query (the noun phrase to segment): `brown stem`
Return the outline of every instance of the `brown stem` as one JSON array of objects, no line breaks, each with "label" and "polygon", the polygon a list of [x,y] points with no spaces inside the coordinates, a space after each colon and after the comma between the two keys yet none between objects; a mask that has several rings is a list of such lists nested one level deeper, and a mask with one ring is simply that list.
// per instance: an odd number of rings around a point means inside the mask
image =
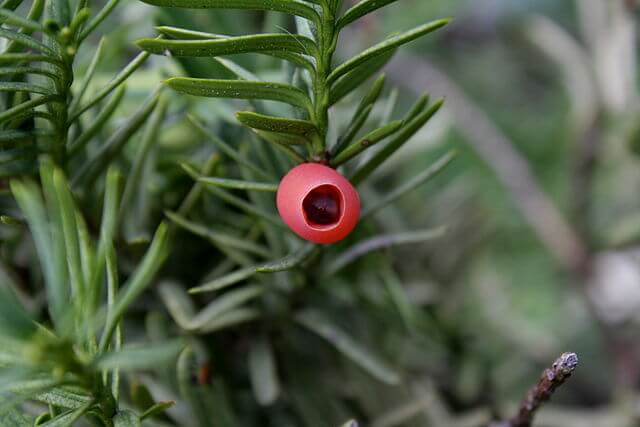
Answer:
[{"label": "brown stem", "polygon": [[521,404],[517,415],[507,421],[503,421],[491,424],[490,427],[530,427],[537,411],[543,403],[550,399],[555,390],[564,383],[572,375],[578,364],[578,356],[574,353],[564,353],[556,360],[550,368],[544,370],[537,384],[530,390]]}]

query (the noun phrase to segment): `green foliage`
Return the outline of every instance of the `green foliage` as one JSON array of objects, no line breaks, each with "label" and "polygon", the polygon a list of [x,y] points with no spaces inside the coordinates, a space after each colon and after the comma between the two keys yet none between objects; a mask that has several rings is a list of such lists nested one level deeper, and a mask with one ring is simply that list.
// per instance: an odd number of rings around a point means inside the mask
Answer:
[{"label": "green foliage", "polygon": [[[40,176],[46,194],[29,178],[11,181],[11,189],[32,231],[41,262],[50,305],[51,326],[33,321],[9,290],[3,290],[1,314],[4,326],[0,331],[0,342],[12,344],[3,350],[5,363],[0,364],[0,382],[4,385],[1,392],[5,398],[0,412],[8,411],[25,399],[31,399],[66,409],[57,415],[50,412],[50,419],[42,425],[66,426],[90,412],[104,419],[119,419],[121,412],[113,416],[118,406],[113,392],[120,370],[149,368],[174,359],[183,344],[178,342],[147,345],[143,347],[121,347],[121,334],[113,335],[122,321],[125,311],[135,297],[150,284],[154,274],[167,255],[166,226],[161,225],[152,244],[140,265],[131,275],[130,282],[118,290],[114,255],[112,250],[115,209],[113,199],[117,199],[118,173],[112,170],[108,174],[104,219],[105,228],[97,245],[85,234],[86,226],[63,172],[46,158],[41,161]],[[102,280],[94,279],[106,266],[109,285],[109,299],[102,302]]]},{"label": "green foliage", "polygon": [[[0,9],[0,18],[6,27],[0,30],[0,37],[8,42],[0,54],[1,76],[5,81],[0,82],[0,104],[3,108],[0,114],[0,132],[3,136],[3,161],[0,165],[0,177],[9,177],[25,174],[34,174],[37,170],[37,160],[40,155],[47,154],[66,171],[85,160],[91,151],[87,145],[107,123],[107,118],[113,113],[123,94],[117,90],[127,77],[140,67],[148,55],[142,54],[132,62],[108,84],[89,100],[83,103],[82,99],[91,84],[103,51],[103,42],[97,49],[89,67],[78,87],[74,85],[77,71],[76,56],[88,38],[107,17],[117,4],[118,0],[111,0],[93,14],[85,1],[78,1],[72,17],[66,1],[38,0],[33,2],[25,17],[7,8]],[[110,102],[85,132],[83,122],[91,110],[109,96]],[[123,147],[113,144],[111,152],[116,152]],[[91,162],[102,162],[101,158],[92,157]]]},{"label": "green foliage", "polygon": [[[258,53],[269,55],[291,62],[302,73],[308,73],[308,86],[299,88],[294,83],[265,82],[253,80],[250,74],[242,73],[248,80],[197,79],[177,77],[170,79],[165,83],[175,91],[205,97],[236,98],[250,100],[271,100],[288,104],[303,110],[304,121],[298,121],[293,118],[273,117],[247,112],[238,113],[238,121],[260,131],[268,131],[271,141],[277,140],[272,134],[285,134],[306,135],[306,153],[298,152],[294,146],[287,149],[297,159],[330,162],[327,135],[329,130],[328,111],[330,107],[356,89],[390,60],[393,52],[399,47],[424,36],[446,25],[450,20],[438,20],[391,37],[334,67],[334,55],[341,31],[356,20],[393,2],[363,1],[340,16],[340,2],[332,0],[310,2],[286,0],[274,1],[193,1],[156,0],[147,2],[159,6],[179,8],[244,9],[277,11],[298,16],[299,34],[256,34],[239,36],[199,33],[187,29],[160,27],[159,32],[174,39],[141,39],[137,44],[147,52],[182,57],[217,57],[235,54]],[[423,126],[441,104],[436,103],[418,123],[406,123],[406,128],[395,123],[384,126],[374,143],[400,132],[405,140]],[[357,157],[368,145],[361,143],[344,154],[345,147],[331,153],[338,158],[336,166]],[[358,181],[380,164],[378,158],[359,176]],[[395,141],[383,154],[387,157],[401,144]],[[291,145],[292,138],[283,137],[280,141],[285,145]],[[378,94],[382,87],[377,87]]]},{"label": "green foliage", "polygon": [[[400,384],[403,377],[384,360],[396,353],[383,351],[385,357],[334,322],[327,310],[337,300],[331,289],[339,276],[366,254],[397,245],[418,243],[443,236],[444,228],[408,233],[373,235],[359,243],[350,241],[333,250],[299,242],[283,232],[282,223],[275,214],[272,193],[277,190],[276,181],[294,164],[307,161],[320,161],[342,167],[355,183],[366,185],[366,179],[429,121],[442,105],[441,99],[431,104],[427,95],[420,98],[402,120],[385,119],[372,126],[371,114],[384,90],[385,78],[381,74],[362,97],[350,120],[339,128],[329,119],[329,109],[343,107],[341,101],[350,99],[391,60],[397,48],[443,27],[449,20],[438,20],[389,38],[340,64],[334,58],[341,31],[357,20],[392,2],[364,1],[342,15],[340,1],[155,1],[149,4],[174,8],[271,10],[294,16],[298,34],[258,34],[231,36],[165,25],[155,28],[164,38],[139,40],[137,44],[149,53],[170,56],[182,64],[191,64],[183,59],[214,58],[231,76],[170,77],[164,83],[174,91],[203,98],[230,98],[248,101],[253,110],[237,112],[236,119],[242,125],[253,130],[253,134],[233,132],[234,143],[224,141],[199,117],[190,116],[190,123],[204,139],[212,142],[223,157],[220,166],[204,174],[207,165],[182,162],[182,168],[215,202],[216,218],[234,218],[234,224],[212,223],[205,211],[166,211],[167,216],[174,225],[207,241],[222,254],[224,261],[207,273],[198,284],[163,282],[159,295],[183,334],[197,336],[199,345],[182,353],[177,376],[195,359],[225,358],[210,348],[213,334],[225,342],[224,331],[242,331],[250,344],[246,368],[257,405],[273,408],[290,393],[300,396],[297,403],[285,403],[287,413],[314,425],[301,392],[297,388],[303,383],[294,379],[304,367],[290,357],[304,358],[304,342],[324,341],[330,354],[341,355],[348,365],[389,387]],[[210,386],[179,382],[179,392],[195,413],[195,425],[207,426],[211,405],[198,396],[221,392],[221,384],[235,381],[232,375],[225,375]],[[449,153],[421,174],[376,202],[364,200],[370,216],[438,174],[454,157]],[[281,60],[289,73],[282,78],[260,76],[224,56],[254,53]],[[411,324],[412,308],[391,272],[384,277],[400,314],[398,325]],[[218,395],[228,420],[213,425],[237,425],[236,417],[246,418],[256,409],[231,396],[233,406],[225,406],[226,397]],[[315,388],[323,376],[334,377],[336,366],[320,366],[308,379]],[[340,416],[322,414],[323,422],[337,425],[348,417],[342,411]],[[363,298],[362,316],[369,319],[377,309]],[[356,161],[369,149],[375,153],[355,167]],[[327,390],[321,398],[335,401]],[[279,336],[296,336],[281,343]]]},{"label": "green foliage", "polygon": [[[160,36],[138,40],[139,53],[125,66],[106,77],[100,69],[116,41],[92,35],[120,2],[109,0],[99,9],[91,1],[34,0],[29,11],[5,1],[0,8],[0,38],[8,40],[0,58],[0,178],[6,178],[11,192],[2,195],[3,227],[12,227],[10,261],[15,261],[19,249],[34,254],[30,283],[46,300],[22,297],[18,284],[0,283],[0,344],[0,410],[0,420],[19,425],[70,425],[78,420],[108,427],[151,425],[219,426],[260,425],[265,414],[288,425],[340,425],[353,414],[340,381],[346,376],[355,380],[357,399],[363,399],[372,382],[384,390],[401,386],[411,367],[397,362],[403,350],[394,344],[404,339],[408,329],[426,331],[428,320],[415,313],[388,259],[379,257],[380,250],[442,237],[445,228],[400,233],[380,223],[374,216],[442,171],[454,156],[449,153],[383,197],[363,198],[364,222],[353,238],[331,248],[301,242],[286,230],[272,203],[280,177],[295,164],[314,160],[339,168],[369,195],[368,178],[434,116],[443,103],[422,96],[401,120],[393,120],[394,96],[386,97],[383,70],[398,48],[445,26],[449,20],[437,20],[390,37],[342,62],[334,57],[341,38],[352,24],[394,1],[363,0],[347,11],[337,0],[149,0],[145,3],[174,9],[156,29]],[[252,10],[265,13],[284,32],[233,36],[180,28],[190,23],[181,9],[216,9],[212,16],[238,9],[244,20]],[[152,55],[167,55],[186,75],[164,79],[165,91],[140,84],[176,74],[176,66],[154,76],[141,68]],[[206,109],[215,104],[210,97],[248,101],[248,110],[234,114],[239,126]],[[254,70],[237,54],[258,54],[265,64],[282,63],[282,69]],[[348,121],[332,120],[331,109],[349,110]],[[365,254],[377,261],[371,276],[361,273],[369,269]],[[125,342],[129,336],[144,337],[144,344]],[[346,299],[338,288],[354,285]],[[75,57],[93,48],[86,60]],[[381,120],[373,110],[387,109]],[[225,74],[213,75],[211,63]]]}]

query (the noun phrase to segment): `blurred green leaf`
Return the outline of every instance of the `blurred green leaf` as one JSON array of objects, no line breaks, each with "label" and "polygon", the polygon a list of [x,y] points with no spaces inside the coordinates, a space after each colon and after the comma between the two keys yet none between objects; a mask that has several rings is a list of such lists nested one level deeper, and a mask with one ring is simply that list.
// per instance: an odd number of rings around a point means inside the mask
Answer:
[{"label": "blurred green leaf", "polygon": [[347,162],[360,154],[364,151],[398,131],[403,125],[403,121],[394,121],[365,135],[358,141],[350,145],[340,152],[331,160],[331,164],[333,167],[337,167]]},{"label": "blurred green leaf", "polygon": [[255,182],[222,178],[210,177],[202,177],[197,180],[206,185],[223,188],[240,190],[264,192],[277,192],[278,184]]},{"label": "blurred green leaf", "polygon": [[254,285],[228,292],[213,301],[196,315],[194,307],[188,295],[177,285],[170,283],[163,283],[160,287],[160,295],[171,316],[182,329],[203,334],[213,332],[258,318],[261,313],[255,309],[241,307],[245,303],[262,295],[263,291]]},{"label": "blurred green leaf", "polygon": [[135,380],[130,383],[130,390],[129,394],[134,405],[139,409],[144,411],[149,408],[155,405],[155,402],[148,387],[144,384],[137,380]]},{"label": "blurred green leaf", "polygon": [[117,414],[113,418],[113,427],[140,427],[141,423],[140,424],[140,419],[136,414],[129,410],[119,410]]},{"label": "blurred green leaf", "polygon": [[76,409],[84,407],[92,401],[91,396],[84,394],[80,394],[79,391],[71,391],[61,387],[56,387],[34,396],[34,399],[40,402],[62,408],[71,409]]},{"label": "blurred green leaf", "polygon": [[260,310],[249,308],[238,308],[225,313],[214,319],[203,326],[199,332],[204,334],[216,332],[228,328],[259,319],[262,314]]},{"label": "blurred green leaf", "polygon": [[[149,119],[145,129],[124,188],[122,199],[120,205],[120,211],[119,215],[121,219],[130,208],[130,204],[134,201],[134,196],[145,190],[141,182],[144,166],[152,146],[157,143],[166,116],[168,103],[165,99],[161,98],[158,101],[158,106],[153,112]],[[138,224],[142,221],[138,222],[132,220],[131,222]]]},{"label": "blurred green leaf", "polygon": [[0,112],[0,124],[25,114],[34,114],[34,109],[38,106],[53,102],[60,102],[61,98],[57,95],[45,95],[19,104],[13,107],[9,108],[2,112]]},{"label": "blurred green leaf", "polygon": [[12,149],[4,150],[0,152],[0,164],[6,163],[18,158],[26,156],[32,156],[35,150],[31,147],[20,147]]},{"label": "blurred green leaf", "polygon": [[220,64],[233,74],[240,79],[244,80],[253,81],[261,81],[261,79],[253,73],[235,62],[228,59],[220,57],[217,57],[213,59]]},{"label": "blurred green leaf", "polygon": [[264,287],[257,285],[251,285],[228,291],[224,294],[219,296],[212,302],[195,315],[189,324],[189,329],[192,330],[206,329],[207,325],[211,323],[219,317],[240,307],[246,303],[261,296],[265,291]]},{"label": "blurred green leaf", "polygon": [[0,4],[0,8],[4,8],[10,10],[14,10],[20,6],[23,2],[25,0],[3,0]]},{"label": "blurred green leaf", "polygon": [[40,414],[35,420],[33,424],[35,426],[39,426],[50,420],[51,420],[52,416],[51,413],[47,412]]},{"label": "blurred green leaf", "polygon": [[404,288],[400,279],[392,269],[388,267],[383,267],[380,272],[381,278],[389,294],[391,300],[397,309],[400,316],[406,328],[410,332],[415,331],[416,326],[414,308],[411,301]]},{"label": "blurred green leaf", "polygon": [[[112,311],[117,297],[119,287],[119,279],[116,255],[114,247],[111,244],[106,253],[107,288],[107,318],[113,315]],[[123,344],[122,321],[118,321],[115,327],[113,342],[108,344],[111,351],[119,352]],[[120,367],[115,367],[107,378],[111,383],[111,389],[114,399],[118,399],[119,395],[120,373]],[[107,373],[103,373],[105,376]]]},{"label": "blurred green leaf", "polygon": [[126,91],[126,85],[119,86],[93,121],[71,144],[69,150],[70,155],[73,156],[85,147],[88,142],[102,130],[104,129],[112,116],[120,105]]},{"label": "blurred green leaf", "polygon": [[175,401],[166,401],[164,402],[159,402],[150,407],[140,416],[140,420],[142,421],[147,418],[151,418],[161,414],[175,405]]},{"label": "blurred green leaf", "polygon": [[4,412],[0,413],[0,425],[10,427],[32,427],[32,422],[28,420],[22,412],[15,408],[12,408]]},{"label": "blurred green leaf", "polygon": [[292,147],[294,145],[298,145],[306,141],[301,139],[303,137],[288,134],[271,132],[259,130],[254,130],[255,134],[261,139],[275,146],[279,150],[289,157],[294,163],[303,163],[307,161],[302,154]]},{"label": "blurred green leaf", "polygon": [[178,214],[168,211],[165,213],[170,220],[179,226],[199,236],[209,240],[216,245],[225,246],[240,250],[263,257],[269,257],[269,252],[264,246],[230,234],[219,231],[211,227],[209,227],[190,221]]},{"label": "blurred green leaf", "polygon": [[356,112],[356,114],[349,124],[348,128],[346,129],[332,149],[333,154],[344,150],[355,138],[367,121],[373,109],[373,105],[368,105],[361,110]]},{"label": "blurred green leaf", "polygon": [[[336,81],[330,91],[330,97],[329,104],[333,105],[341,100],[359,87],[370,78],[379,71],[393,58],[395,51],[393,50],[375,57],[363,63]],[[366,97],[362,100],[370,104],[371,102]]]},{"label": "blurred green leaf", "polygon": [[450,151],[420,173],[407,182],[394,188],[391,192],[375,203],[366,207],[361,214],[361,218],[365,218],[383,208],[390,205],[401,197],[417,188],[439,174],[441,172],[456,158],[456,151]]},{"label": "blurred green leaf", "polygon": [[[230,193],[216,186],[207,186],[206,189],[211,193],[228,203],[244,211],[248,214],[253,215],[259,218],[263,219],[276,226],[283,227],[281,220],[276,216],[270,212],[265,211],[264,209]],[[201,178],[195,170],[188,165],[182,163],[182,167],[194,180],[198,180]]]},{"label": "blurred green leaf", "polygon": [[107,259],[107,254],[113,244],[114,237],[117,227],[117,217],[120,198],[120,188],[122,177],[115,166],[107,170],[100,233],[94,268],[93,268],[88,290],[91,295],[90,301],[91,307],[91,311],[94,311],[98,306],[102,290],[102,282]]},{"label": "blurred green leaf", "polygon": [[429,94],[425,93],[419,97],[411,108],[406,114],[404,118],[404,122],[408,123],[414,119],[427,108],[430,98]]},{"label": "blurred green leaf", "polygon": [[33,31],[44,32],[44,28],[39,22],[24,18],[20,15],[16,13],[4,8],[0,8],[0,23],[3,23],[7,25],[19,27]]},{"label": "blurred green leaf", "polygon": [[82,262],[82,269],[84,277],[84,282],[87,286],[86,294],[91,295],[91,289],[90,287],[92,271],[95,265],[95,257],[96,255],[92,237],[89,232],[86,222],[79,211],[76,209],[76,223],[78,228],[78,232],[81,255],[80,255]]},{"label": "blurred green leaf", "polygon": [[48,77],[52,79],[56,79],[59,77],[49,69],[39,66],[31,65],[33,66],[22,66],[4,67],[0,68],[0,76],[9,76],[29,74],[36,74]]},{"label": "blurred green leaf", "polygon": [[42,54],[22,53],[2,53],[0,56],[0,64],[14,64],[17,62],[27,63],[34,62],[44,62],[52,64],[61,67],[61,61],[56,57]]},{"label": "blurred green leaf", "polygon": [[362,52],[334,69],[327,79],[328,83],[333,83],[340,77],[353,70],[362,64],[378,56],[395,49],[403,45],[426,35],[448,24],[451,19],[440,19],[442,20],[433,21],[396,36],[391,37],[384,41]]},{"label": "blurred green leaf", "polygon": [[257,401],[260,405],[267,406],[271,405],[277,400],[280,393],[280,386],[277,373],[273,351],[267,337],[261,336],[252,340],[249,350],[248,362],[249,366],[249,374],[253,391]]},{"label": "blurred green leaf", "polygon": [[80,82],[76,95],[69,106],[69,111],[76,111],[83,97],[86,93],[88,87],[95,73],[98,64],[102,57],[103,49],[104,51],[105,38],[103,37],[98,44],[87,70],[84,74],[82,79]]},{"label": "blurred green leaf", "polygon": [[325,340],[346,357],[375,378],[384,383],[391,385],[396,385],[401,382],[399,374],[385,363],[380,360],[378,356],[362,346],[346,333],[328,320],[318,311],[307,310],[298,314],[295,318],[296,322],[302,326]]},{"label": "blurred green leaf", "polygon": [[7,288],[0,286],[0,336],[10,337],[17,339],[25,339],[35,332],[35,328],[30,317],[20,303],[16,296]]},{"label": "blurred green leaf", "polygon": [[305,161],[301,154],[300,154],[291,147],[288,146],[303,144],[309,142],[300,136],[288,134],[257,130],[254,129],[255,134],[262,140],[272,144],[280,149],[287,148],[296,153],[294,156],[295,159],[301,159],[301,163]]},{"label": "blurred green leaf", "polygon": [[54,319],[61,319],[67,305],[67,290],[63,278],[58,277],[56,263],[56,253],[53,248],[49,226],[50,227],[41,193],[36,184],[30,180],[19,181],[15,180],[10,183],[12,192],[27,220],[36,247],[36,251],[44,273],[51,313]]},{"label": "blurred green leaf", "polygon": [[364,16],[368,15],[377,10],[397,1],[398,0],[362,0],[347,10],[337,22],[337,26],[339,29],[343,28]]},{"label": "blurred green leaf", "polygon": [[179,286],[172,282],[165,282],[160,284],[158,289],[160,297],[167,309],[169,313],[178,326],[186,330],[190,329],[191,321],[195,314],[195,308],[193,303],[185,291]]},{"label": "blurred green leaf", "polygon": [[33,37],[26,35],[23,33],[17,32],[2,28],[0,28],[0,37],[14,42],[31,49],[41,52],[45,55],[50,57],[57,62],[59,59],[57,53],[52,49]]},{"label": "blurred green leaf", "polygon": [[160,343],[149,343],[126,346],[120,350],[106,353],[98,357],[94,362],[94,368],[98,370],[109,370],[114,369],[129,370],[146,369],[155,367],[169,362],[175,359],[185,345],[180,340]]},{"label": "blurred green leaf", "polygon": [[198,389],[192,383],[192,368],[196,363],[194,351],[191,347],[187,347],[179,355],[177,363],[177,384],[181,397],[189,406],[195,417],[199,425],[208,425],[209,421],[209,416],[199,397],[202,395],[202,391]]},{"label": "blurred green leaf", "polygon": [[[274,178],[258,166],[244,157],[240,152],[223,141],[210,131],[206,129],[198,119],[192,116],[189,116],[189,121],[196,129],[200,133],[216,145],[217,148],[224,154],[232,159],[240,165],[246,168],[261,178],[267,180]],[[194,176],[199,177],[197,173]]]},{"label": "blurred green leaf", "polygon": [[363,240],[348,249],[337,257],[327,268],[326,275],[331,275],[336,273],[359,258],[373,251],[397,245],[419,243],[441,237],[447,233],[447,227],[441,227],[437,228],[420,231],[415,231],[382,235]]},{"label": "blurred green leaf", "polygon": [[155,275],[162,265],[167,257],[169,252],[168,243],[168,232],[166,223],[161,223],[156,232],[150,247],[142,261],[129,279],[123,287],[114,305],[109,314],[100,343],[100,349],[103,353],[107,347],[118,323],[124,314],[126,310],[143,291],[149,286]]},{"label": "blurred green leaf", "polygon": [[41,425],[41,426],[46,427],[67,427],[72,425],[84,415],[90,408],[93,404],[93,402],[90,402],[79,408],[70,410],[60,415]]},{"label": "blurred green leaf", "polygon": [[386,76],[383,74],[376,79],[358,105],[349,124],[347,129],[331,149],[332,156],[344,149],[349,144],[354,140],[357,134],[364,125],[368,118],[374,106],[381,94],[384,88],[386,80]]},{"label": "blurred green leaf", "polygon": [[[6,392],[10,392],[15,395],[28,397],[55,387],[59,385],[60,381],[51,378],[47,376],[39,375],[35,375],[32,370],[18,368],[2,367],[0,370],[0,393],[6,396]],[[1,406],[5,402],[0,401]],[[0,406],[0,412],[4,407]]]},{"label": "blurred green leaf", "polygon": [[68,0],[59,0],[54,2],[47,2],[47,11],[48,17],[54,20],[59,24],[65,26],[69,24],[70,20],[70,8]]},{"label": "blurred green leaf", "polygon": [[[200,198],[204,190],[203,185],[197,182],[195,182],[187,195],[183,200],[177,212],[177,214],[184,216],[189,213]],[[207,160],[199,171],[200,175],[205,176],[213,174],[221,163],[222,157],[218,152],[211,154]]]},{"label": "blurred green leaf", "polygon": [[258,273],[272,273],[289,270],[297,267],[305,260],[313,254],[317,247],[312,244],[307,244],[302,248],[287,256],[282,259],[241,269],[219,278],[215,279],[200,286],[190,289],[189,293],[198,293],[219,290],[247,279]]},{"label": "blurred green leaf", "polygon": [[151,55],[147,52],[143,52],[138,55],[125,67],[105,86],[92,96],[90,101],[78,108],[77,111],[71,111],[70,116],[71,116],[69,121],[72,123],[80,117],[84,113],[104,99],[133,74],[146,60]]},{"label": "blurred green leaf", "polygon": [[81,32],[78,37],[78,42],[80,43],[88,37],[97,27],[101,23],[105,20],[118,4],[120,0],[108,0],[100,10],[86,25]]},{"label": "blurred green leaf", "polygon": [[109,165],[112,160],[121,152],[124,147],[145,123],[156,107],[159,99],[159,92],[155,91],[139,109],[101,146],[99,151],[87,162],[83,166],[77,173],[73,180],[74,186],[81,183],[86,186],[90,186],[93,182]]},{"label": "blurred green leaf", "polygon": [[[45,157],[40,160],[40,179],[46,208],[48,213],[49,221],[50,248],[53,252],[52,257],[55,280],[57,281],[57,285],[66,297],[71,296],[74,289],[69,282],[69,272],[64,234],[64,229],[61,206],[56,196],[56,191],[53,178],[55,167],[54,163],[51,158]],[[79,311],[78,309],[81,305],[81,300],[72,298],[70,299],[72,310],[68,309],[69,303],[64,301],[64,318],[56,318],[56,327],[60,328],[63,324],[73,320],[78,320]],[[65,329],[69,326],[64,326]]]},{"label": "blurred green leaf", "polygon": [[0,144],[5,143],[11,143],[16,144],[22,142],[32,141],[35,137],[40,136],[49,136],[52,134],[48,131],[42,130],[33,130],[29,131],[17,130],[12,129],[10,130],[4,130],[0,131]]},{"label": "blurred green leaf", "polygon": [[[296,16],[295,21],[297,33],[315,40],[319,40],[318,39],[317,25],[312,25],[312,22],[306,19]],[[319,3],[316,1],[312,1],[312,3]]]},{"label": "blurred green leaf", "polygon": [[29,174],[35,171],[37,166],[36,162],[37,150],[34,146],[29,146],[25,147],[22,147],[0,151],[0,177],[11,177],[23,174]]},{"label": "blurred green leaf", "polygon": [[387,159],[399,149],[437,113],[443,104],[444,100],[440,99],[434,103],[431,107],[421,113],[412,120],[406,123],[393,139],[389,142],[369,160],[364,164],[358,168],[351,179],[351,182],[356,185],[363,181]]},{"label": "blurred green leaf", "polygon": [[60,209],[60,213],[62,220],[64,238],[64,242],[66,250],[68,267],[70,275],[70,285],[73,292],[73,297],[83,301],[86,293],[86,286],[83,273],[81,259],[81,252],[78,237],[78,229],[76,221],[76,208],[71,191],[65,178],[62,171],[58,169],[54,169],[53,174],[53,182]]}]

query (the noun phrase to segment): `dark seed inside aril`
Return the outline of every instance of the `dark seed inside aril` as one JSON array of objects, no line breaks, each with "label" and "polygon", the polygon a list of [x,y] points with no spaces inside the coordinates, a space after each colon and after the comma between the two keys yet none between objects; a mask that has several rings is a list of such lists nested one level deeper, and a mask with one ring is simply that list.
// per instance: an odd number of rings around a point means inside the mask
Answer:
[{"label": "dark seed inside aril", "polygon": [[329,189],[324,189],[320,188],[311,192],[305,199],[303,203],[303,208],[308,221],[320,225],[329,225],[334,224],[340,219],[340,208],[339,195]]}]

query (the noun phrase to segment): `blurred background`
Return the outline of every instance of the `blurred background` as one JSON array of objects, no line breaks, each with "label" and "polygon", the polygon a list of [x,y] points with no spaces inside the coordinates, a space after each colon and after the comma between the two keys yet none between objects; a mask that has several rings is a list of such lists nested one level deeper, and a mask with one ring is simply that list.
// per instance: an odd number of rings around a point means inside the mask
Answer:
[{"label": "blurred background", "polygon": [[542,412],[538,425],[638,425],[640,285],[639,210],[640,159],[638,155],[637,32],[638,5],[634,1],[600,0],[553,1],[473,0],[468,1],[406,1],[384,11],[376,21],[366,22],[344,49],[365,45],[389,32],[413,25],[423,17],[452,16],[456,19],[443,33],[398,54],[386,71],[400,90],[400,103],[425,90],[447,99],[443,113],[389,167],[383,185],[413,173],[399,162],[416,168],[443,146],[457,146],[461,154],[446,175],[397,206],[403,225],[455,224],[454,229],[445,239],[423,247],[394,251],[395,264],[413,286],[408,291],[423,292],[425,280],[430,284],[427,300],[451,329],[456,351],[448,353],[446,399],[455,396],[448,408],[500,401],[514,401],[533,381],[541,368],[562,351],[576,351],[582,360],[577,374],[555,400],[572,409]]},{"label": "blurred background", "polygon": [[[287,360],[288,340],[305,339],[295,336],[278,337],[274,343],[281,375],[290,385],[285,403],[258,410],[248,401],[246,376],[225,370],[230,361],[214,372],[224,378],[228,397],[245,425],[286,425],[330,426],[354,416],[373,426],[485,426],[492,417],[512,413],[520,399],[548,365],[565,350],[578,353],[581,366],[540,415],[538,427],[640,426],[640,110],[638,100],[637,24],[640,6],[633,0],[401,0],[344,32],[337,55],[343,59],[393,33],[443,16],[455,19],[446,29],[402,49],[385,70],[390,81],[377,115],[401,116],[424,91],[447,98],[445,106],[431,123],[375,175],[363,192],[371,199],[408,180],[453,147],[459,156],[441,175],[376,215],[376,227],[389,234],[446,225],[450,229],[444,237],[416,245],[400,246],[361,258],[330,285],[345,328],[363,339],[406,377],[401,387],[384,386],[341,364],[340,371],[321,384],[304,376],[320,363],[326,371],[340,363],[322,351]],[[100,69],[107,79],[139,50],[130,41],[154,34],[153,25],[164,24],[217,33],[233,34],[294,29],[278,16],[247,13],[161,10],[133,1],[123,2],[108,22],[109,54]],[[160,171],[149,178],[150,199],[161,201],[150,208],[157,219],[165,207],[175,205],[190,183],[175,163],[181,158],[204,159],[208,153],[196,131],[183,120],[187,109],[213,124],[218,133],[231,140],[241,131],[231,125],[236,107],[227,101],[199,100],[173,97],[168,127],[154,156]],[[127,107],[132,110],[164,77],[177,74],[211,77],[228,76],[228,71],[210,61],[154,57],[131,79]],[[203,242],[185,236],[181,247],[172,252],[165,279],[179,278],[187,289],[203,277],[199,262],[214,266]],[[241,57],[237,61],[259,75],[282,75],[280,65],[272,59]],[[389,282],[399,285],[406,305],[389,305]],[[355,95],[332,113],[337,124],[358,101]],[[220,351],[244,333],[236,331],[208,345]],[[130,223],[129,238],[137,238],[145,229],[144,224]],[[290,417],[290,404],[306,416]]]}]

